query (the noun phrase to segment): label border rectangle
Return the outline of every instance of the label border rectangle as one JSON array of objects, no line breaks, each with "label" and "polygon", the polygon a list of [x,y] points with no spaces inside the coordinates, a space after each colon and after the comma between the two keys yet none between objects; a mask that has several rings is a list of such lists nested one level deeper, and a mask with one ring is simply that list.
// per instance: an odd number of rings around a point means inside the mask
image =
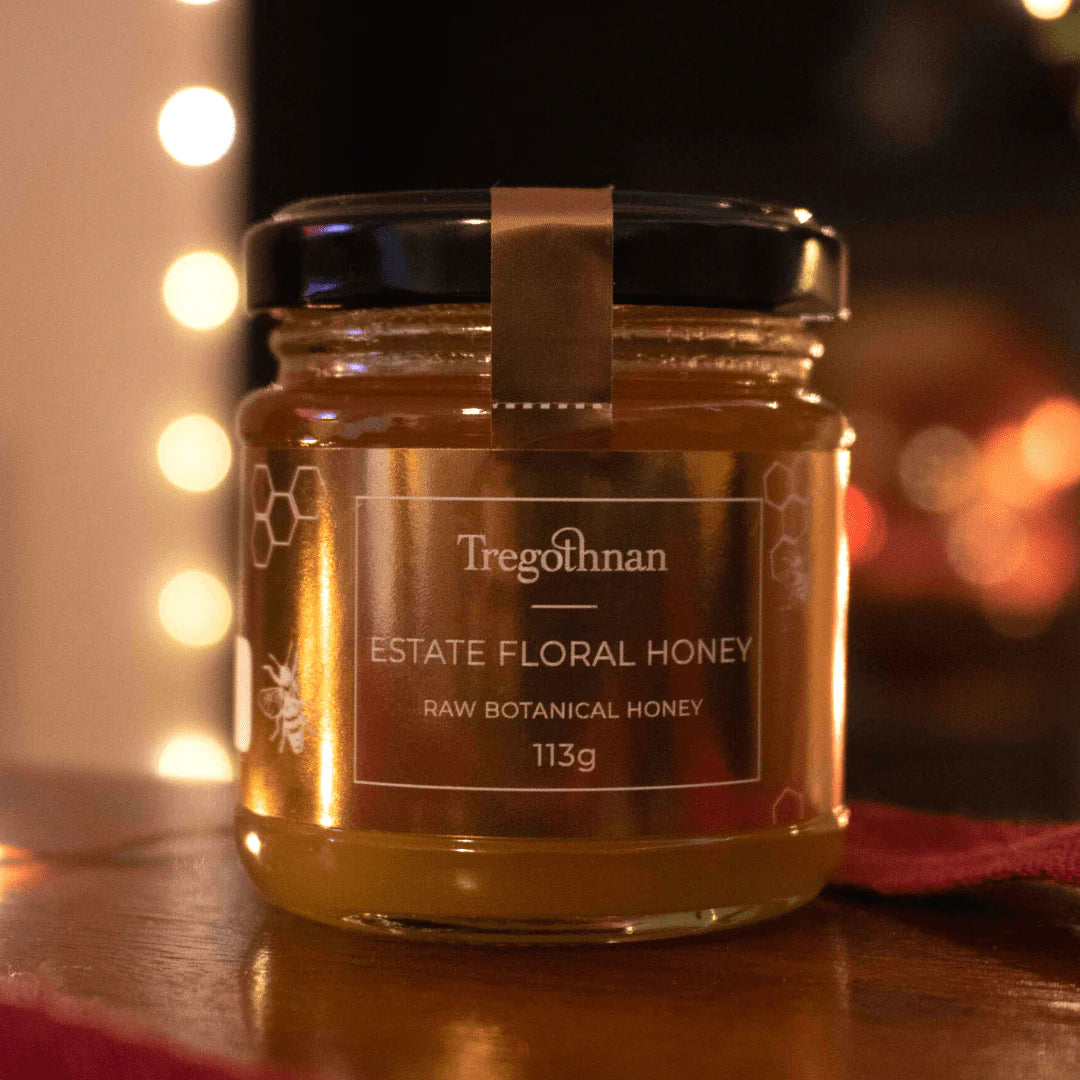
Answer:
[{"label": "label border rectangle", "polygon": [[[764,624],[763,619],[764,565],[764,497],[561,497],[497,496],[397,495],[355,495],[354,500],[354,585],[353,728],[353,783],[365,786],[419,790],[502,793],[580,793],[657,791],[734,786],[761,782],[762,777],[762,729],[761,720]],[[757,767],[755,777],[733,780],[651,785],[584,787],[572,786],[550,787],[513,787],[425,784],[358,779],[358,704],[357,683],[359,640],[359,516],[361,503],[371,501],[428,502],[437,501],[450,502],[601,503],[757,503],[759,512],[758,623],[757,702],[755,725]]]}]

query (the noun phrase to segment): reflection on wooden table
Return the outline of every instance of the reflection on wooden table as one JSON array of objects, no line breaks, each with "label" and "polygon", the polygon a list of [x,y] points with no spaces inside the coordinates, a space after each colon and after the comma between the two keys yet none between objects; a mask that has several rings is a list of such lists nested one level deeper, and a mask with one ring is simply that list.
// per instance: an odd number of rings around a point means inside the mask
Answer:
[{"label": "reflection on wooden table", "polygon": [[[746,1076],[765,1077],[979,1077],[1073,1077],[1080,1057],[1080,969],[1075,960],[1080,894],[1047,886],[1013,885],[922,901],[886,901],[849,893],[827,893],[806,909],[770,924],[704,939],[614,947],[514,950],[408,944],[349,935],[278,912],[256,897],[231,848],[229,787],[20,772],[0,776],[0,839],[14,859],[0,867],[0,971],[50,980],[64,992],[112,1003],[181,1042],[238,1059],[329,1068],[333,1076],[482,1078]],[[16,848],[54,852],[49,858],[20,859]],[[124,843],[158,833],[154,843]]]}]

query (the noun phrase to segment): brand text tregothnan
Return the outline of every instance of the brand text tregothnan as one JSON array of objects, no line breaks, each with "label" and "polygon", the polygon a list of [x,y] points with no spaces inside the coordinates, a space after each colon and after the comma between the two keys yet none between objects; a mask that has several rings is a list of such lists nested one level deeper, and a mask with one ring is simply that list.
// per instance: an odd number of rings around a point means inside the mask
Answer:
[{"label": "brand text tregothnan", "polygon": [[639,573],[667,571],[667,557],[664,549],[593,549],[588,547],[583,531],[575,527],[566,526],[553,531],[547,548],[526,548],[522,549],[487,547],[487,537],[482,534],[458,534],[456,543],[464,549],[466,560],[464,570],[487,572],[500,571],[515,574],[521,584],[534,584],[542,573]]}]

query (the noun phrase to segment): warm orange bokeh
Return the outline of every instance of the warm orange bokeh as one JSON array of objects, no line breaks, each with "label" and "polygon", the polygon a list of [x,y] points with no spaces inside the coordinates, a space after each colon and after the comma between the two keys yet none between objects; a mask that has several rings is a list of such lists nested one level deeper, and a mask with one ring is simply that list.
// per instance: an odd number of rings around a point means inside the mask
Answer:
[{"label": "warm orange bokeh", "polygon": [[1046,488],[1056,489],[1069,486],[1080,480],[1080,404],[1070,398],[1058,397],[1049,399],[1034,409],[1022,427],[1020,439],[1020,449],[1024,466],[1031,477]]},{"label": "warm orange bokeh", "polygon": [[983,450],[979,470],[983,488],[992,500],[1016,508],[1033,506],[1047,497],[1048,489],[1028,469],[1022,447],[1022,428],[1018,425],[1002,425],[990,431],[983,441]]},{"label": "warm orange bokeh", "polygon": [[863,492],[859,487],[853,485],[848,488],[845,510],[849,549],[852,563],[858,565],[872,560],[883,548],[886,536],[886,525],[884,511],[877,501]]}]

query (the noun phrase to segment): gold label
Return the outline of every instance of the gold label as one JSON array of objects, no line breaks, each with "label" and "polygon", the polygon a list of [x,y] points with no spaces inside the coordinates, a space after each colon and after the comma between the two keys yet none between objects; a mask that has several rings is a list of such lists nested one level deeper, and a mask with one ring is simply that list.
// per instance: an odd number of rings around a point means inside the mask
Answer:
[{"label": "gold label", "polygon": [[807,452],[775,456],[721,452],[553,452],[427,449],[248,450],[245,462],[242,615],[237,674],[237,730],[243,805],[257,812],[325,826],[434,834],[579,838],[686,837],[805,820],[837,805],[845,586],[839,509],[845,454]]}]

